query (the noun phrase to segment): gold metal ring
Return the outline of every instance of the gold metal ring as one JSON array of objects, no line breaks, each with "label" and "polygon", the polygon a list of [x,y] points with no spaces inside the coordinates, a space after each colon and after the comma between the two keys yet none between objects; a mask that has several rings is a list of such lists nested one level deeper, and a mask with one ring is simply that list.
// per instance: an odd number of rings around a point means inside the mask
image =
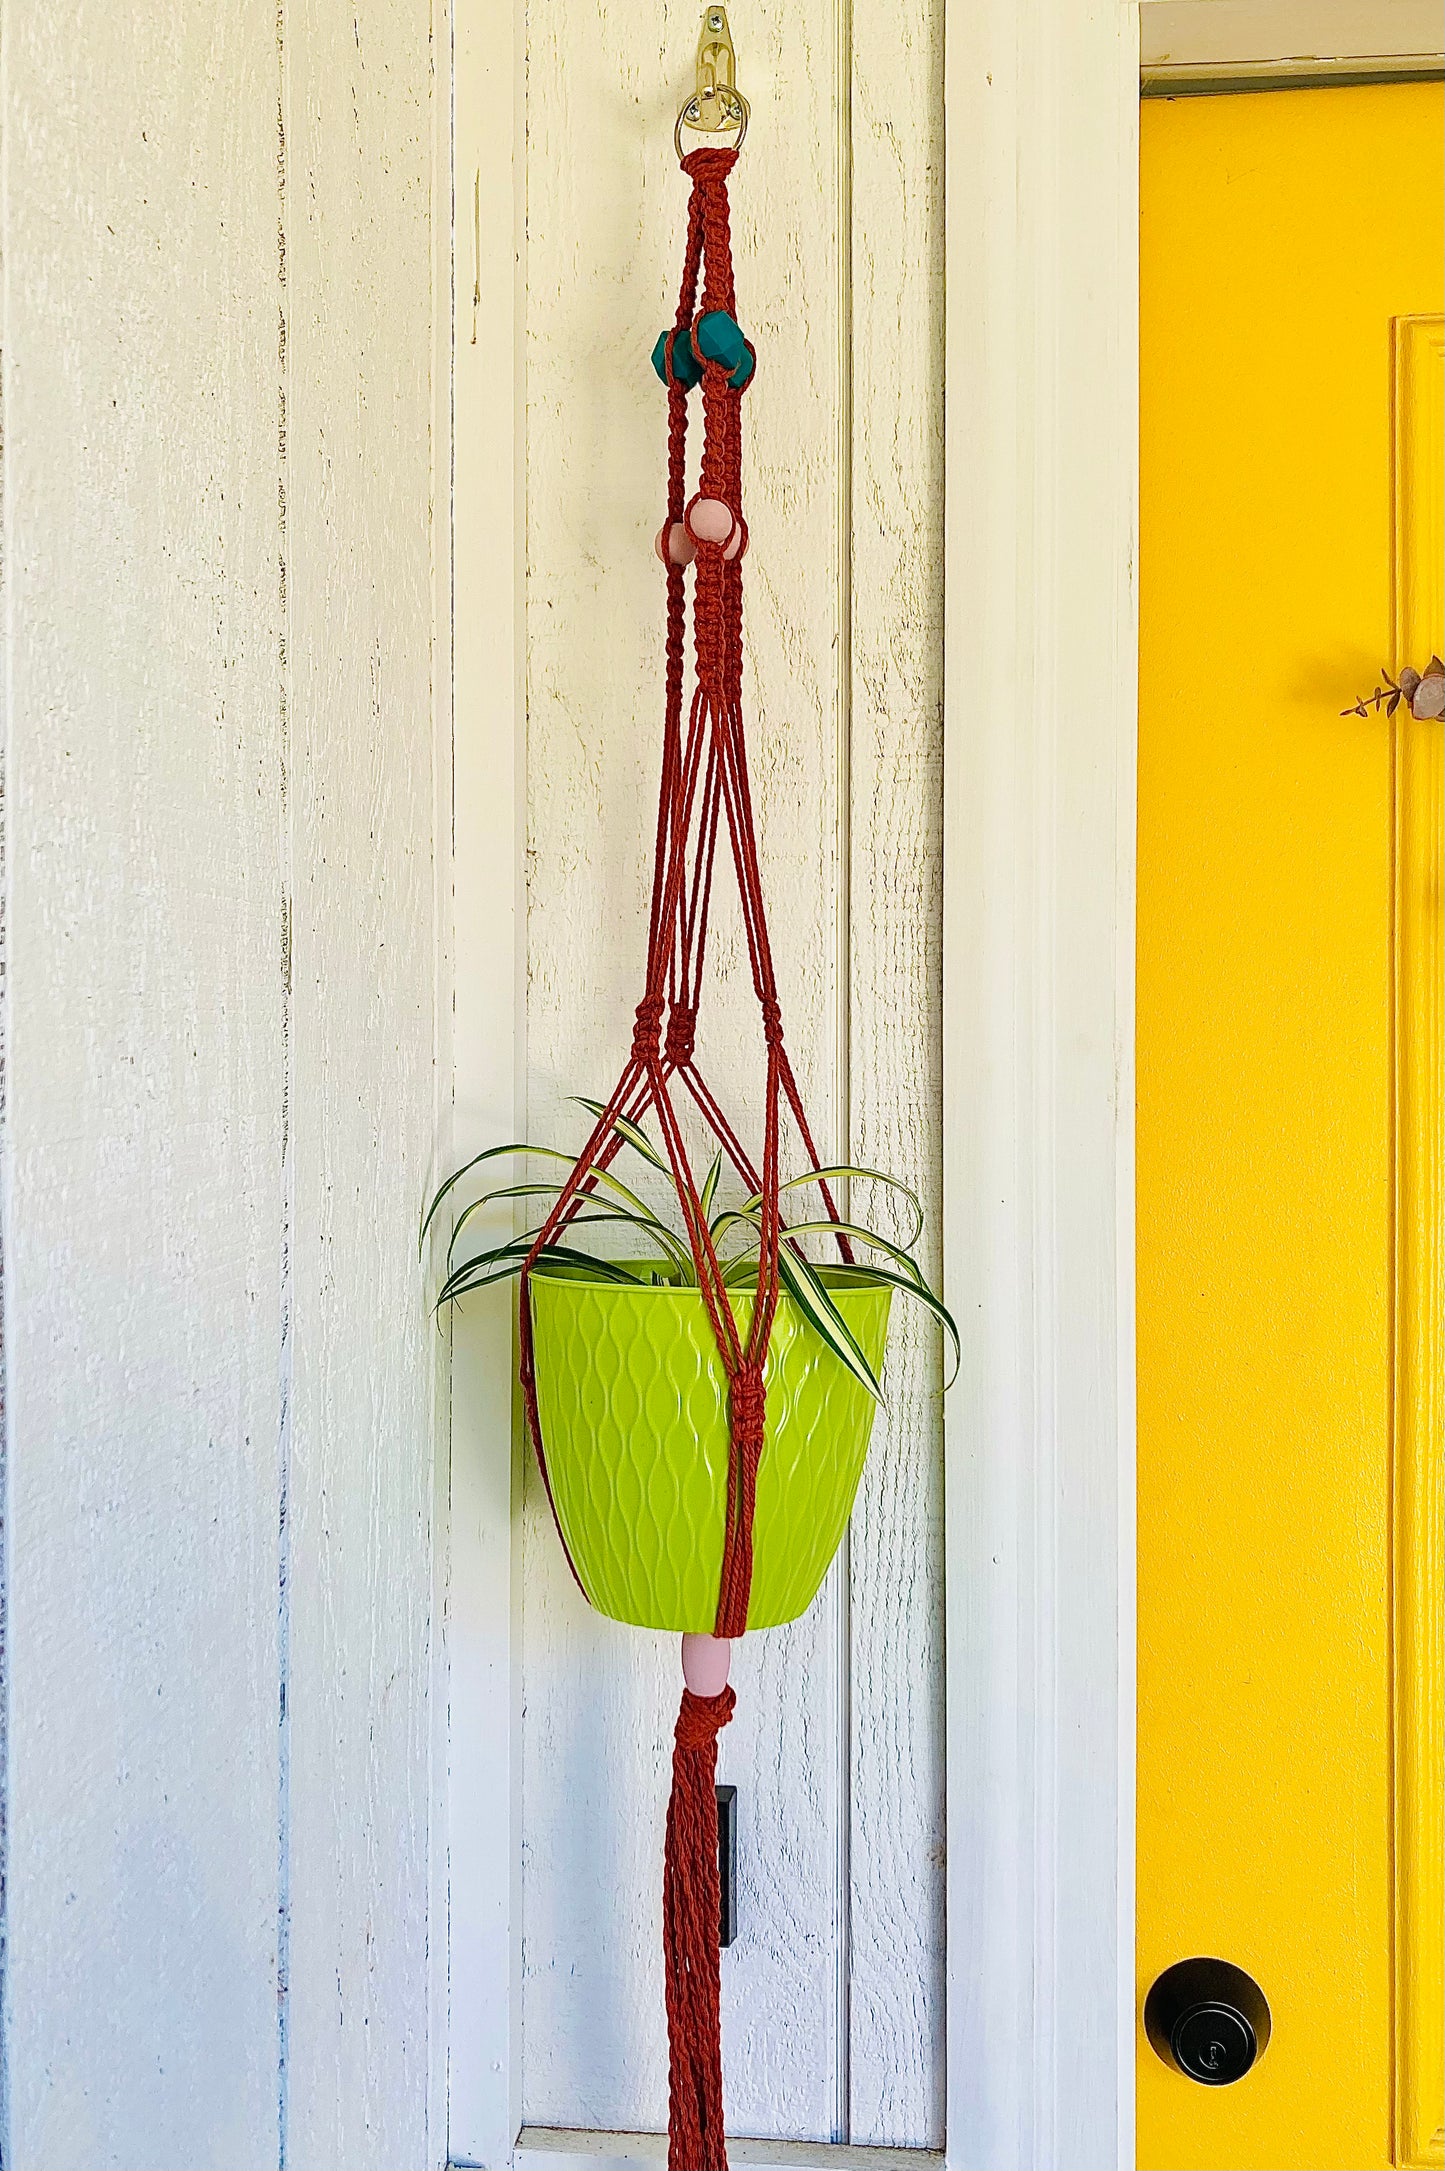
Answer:
[{"label": "gold metal ring", "polygon": [[[730,148],[740,149],[746,135],[750,111],[748,101],[734,88],[729,87],[704,94],[694,93],[680,109],[675,128],[675,145],[680,160],[684,155],[683,132],[685,127],[704,135],[727,134],[733,138]],[[719,119],[707,119],[703,117],[706,102],[714,104],[720,109]]]}]

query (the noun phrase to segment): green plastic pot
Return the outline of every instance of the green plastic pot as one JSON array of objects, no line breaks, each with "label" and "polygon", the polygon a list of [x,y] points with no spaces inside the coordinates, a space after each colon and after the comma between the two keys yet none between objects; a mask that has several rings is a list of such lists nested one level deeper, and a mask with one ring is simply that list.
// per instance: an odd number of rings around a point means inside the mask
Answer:
[{"label": "green plastic pot", "polygon": [[[530,1284],[539,1424],[557,1520],[586,1595],[597,1610],[627,1624],[668,1630],[710,1632],[715,1621],[723,1548],[729,1450],[727,1380],[699,1291],[674,1285],[625,1284],[538,1271]],[[778,1304],[766,1364],[766,1422],[757,1480],[749,1628],[773,1627],[800,1617],[814,1598],[847,1526],[878,1405],[784,1294]],[[878,1375],[886,1346],[891,1289],[859,1270],[823,1269],[840,1309]],[[735,1292],[731,1304],[745,1340],[754,1301],[751,1293]]]}]

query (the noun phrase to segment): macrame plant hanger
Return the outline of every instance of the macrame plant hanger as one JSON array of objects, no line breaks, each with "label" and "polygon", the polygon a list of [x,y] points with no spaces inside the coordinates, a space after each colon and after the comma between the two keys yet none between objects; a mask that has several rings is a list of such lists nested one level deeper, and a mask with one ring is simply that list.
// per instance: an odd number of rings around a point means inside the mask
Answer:
[{"label": "macrame plant hanger", "polygon": [[[667,515],[656,546],[666,568],[666,654],[663,746],[645,981],[625,1066],[529,1255],[520,1282],[520,1371],[529,1430],[551,1500],[538,1408],[530,1284],[532,1267],[582,1209],[624,1140],[617,1123],[653,1116],[660,1132],[728,1392],[730,1446],[723,1558],[713,1636],[684,1636],[684,1686],[676,1725],[664,1874],[663,1924],[669,2051],[669,2171],[726,2171],[719,2030],[719,1869],[715,1781],[717,1736],[735,1708],[727,1676],[730,1643],[748,1627],[755,1486],[764,1439],[766,1359],[779,1296],[780,1132],[787,1112],[812,1170],[822,1168],[787,1051],[765,910],[742,714],[742,569],[748,536],[741,502],[741,408],[757,357],[737,325],[727,186],[747,124],[747,107],[733,81],[733,56],[724,9],[708,7],[699,48],[697,89],[679,114],[676,143],[690,191],[678,312],[652,357],[668,393]],[[735,874],[766,1063],[761,1160],[755,1164],[697,1066],[694,1053],[717,844],[725,828]],[[758,1275],[745,1331],[730,1303],[676,1108],[681,1087],[740,1179],[761,1200]],[[688,393],[700,384],[703,423],[699,489],[686,496]],[[687,571],[692,573],[693,686],[686,700]],[[727,135],[727,144],[684,151],[684,129]],[[829,1220],[840,1220],[825,1179],[818,1178]],[[837,1232],[841,1257],[853,1258],[845,1234]]]}]

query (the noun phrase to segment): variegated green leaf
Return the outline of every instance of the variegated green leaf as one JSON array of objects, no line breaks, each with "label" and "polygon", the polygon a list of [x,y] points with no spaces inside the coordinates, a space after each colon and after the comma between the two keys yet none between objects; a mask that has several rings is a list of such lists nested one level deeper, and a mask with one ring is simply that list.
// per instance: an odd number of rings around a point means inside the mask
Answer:
[{"label": "variegated green leaf", "polygon": [[[695,1280],[691,1255],[681,1240],[622,1185],[612,1187],[623,1193],[624,1203],[619,1205],[594,1193],[581,1193],[579,1209],[568,1226],[588,1222],[609,1221],[633,1227],[658,1242],[682,1272],[687,1283]],[[561,1185],[521,1184],[501,1188],[472,1203],[458,1218],[447,1253],[449,1266],[465,1225],[471,1214],[492,1201],[521,1197],[559,1197]],[[593,1172],[605,1179],[606,1171]]]},{"label": "variegated green leaf", "polygon": [[[507,1156],[545,1158],[572,1167],[578,1159],[576,1155],[554,1147],[517,1142],[512,1142],[480,1152],[452,1174],[440,1187],[430,1202],[422,1222],[419,1237],[419,1253],[424,1246],[427,1233],[443,1202],[458,1183],[474,1169],[495,1159]],[[592,1174],[640,1211],[648,1211],[641,1199],[608,1170],[596,1169]],[[491,1193],[475,1203],[479,1206],[501,1193]]]},{"label": "variegated green leaf", "polygon": [[[629,1118],[619,1114],[612,1119],[613,1127],[626,1142],[653,1166],[670,1176],[671,1172],[666,1161],[658,1152],[640,1126]],[[574,1101],[600,1120],[607,1114],[606,1105],[582,1096],[574,1096]]]},{"label": "variegated green leaf", "polygon": [[[521,1237],[473,1256],[448,1275],[436,1300],[436,1308],[478,1288],[519,1275],[535,1240],[535,1234]],[[547,1245],[538,1254],[538,1264],[583,1268],[608,1282],[628,1284],[636,1278],[612,1262],[571,1247]]]},{"label": "variegated green leaf", "polygon": [[840,1234],[852,1240],[875,1248],[894,1260],[895,1264],[917,1284],[927,1286],[922,1271],[910,1252],[884,1238],[865,1226],[846,1221],[820,1220],[789,1225],[786,1232],[789,1239],[812,1234],[819,1234],[834,1237]]},{"label": "variegated green leaf", "polygon": [[780,1281],[823,1341],[880,1403],[884,1402],[883,1393],[866,1355],[817,1272],[805,1258],[784,1246],[779,1253]]},{"label": "variegated green leaf", "polygon": [[508,1155],[546,1152],[551,1149],[529,1147],[524,1144],[512,1143],[485,1150],[474,1156],[445,1180],[433,1197],[422,1219],[419,1236],[419,1257],[424,1246],[427,1232],[442,1203],[460,1181],[475,1168],[491,1160]]},{"label": "variegated green leaf", "polygon": [[[914,1216],[914,1227],[905,1242],[909,1249],[916,1243],[924,1225],[924,1211],[918,1196],[909,1186],[882,1170],[860,1165],[837,1164],[805,1172],[779,1185],[780,1195],[794,1189],[822,1181],[830,1183],[855,1180],[866,1180],[880,1182],[906,1199]],[[754,1210],[761,1202],[761,1194],[754,1194],[745,1204],[744,1211]]]},{"label": "variegated green leaf", "polygon": [[954,1383],[961,1365],[961,1342],[956,1324],[951,1313],[943,1302],[925,1282],[907,1278],[890,1269],[870,1263],[857,1271],[869,1278],[883,1281],[923,1304],[939,1322],[948,1338],[953,1353],[953,1368],[944,1384],[945,1391]]},{"label": "variegated green leaf", "polygon": [[713,1201],[721,1175],[723,1164],[723,1153],[721,1148],[716,1155],[705,1177],[699,1193],[699,1200],[704,1220],[710,1216]]}]

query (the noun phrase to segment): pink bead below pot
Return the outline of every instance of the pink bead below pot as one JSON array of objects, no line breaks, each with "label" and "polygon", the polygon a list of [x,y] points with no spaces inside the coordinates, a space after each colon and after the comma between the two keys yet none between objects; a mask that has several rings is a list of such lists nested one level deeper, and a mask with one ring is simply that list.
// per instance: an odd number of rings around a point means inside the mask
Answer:
[{"label": "pink bead below pot", "polygon": [[686,1686],[696,1696],[710,1698],[721,1694],[729,1679],[731,1644],[728,1639],[709,1634],[689,1632],[682,1636],[682,1667]]}]

